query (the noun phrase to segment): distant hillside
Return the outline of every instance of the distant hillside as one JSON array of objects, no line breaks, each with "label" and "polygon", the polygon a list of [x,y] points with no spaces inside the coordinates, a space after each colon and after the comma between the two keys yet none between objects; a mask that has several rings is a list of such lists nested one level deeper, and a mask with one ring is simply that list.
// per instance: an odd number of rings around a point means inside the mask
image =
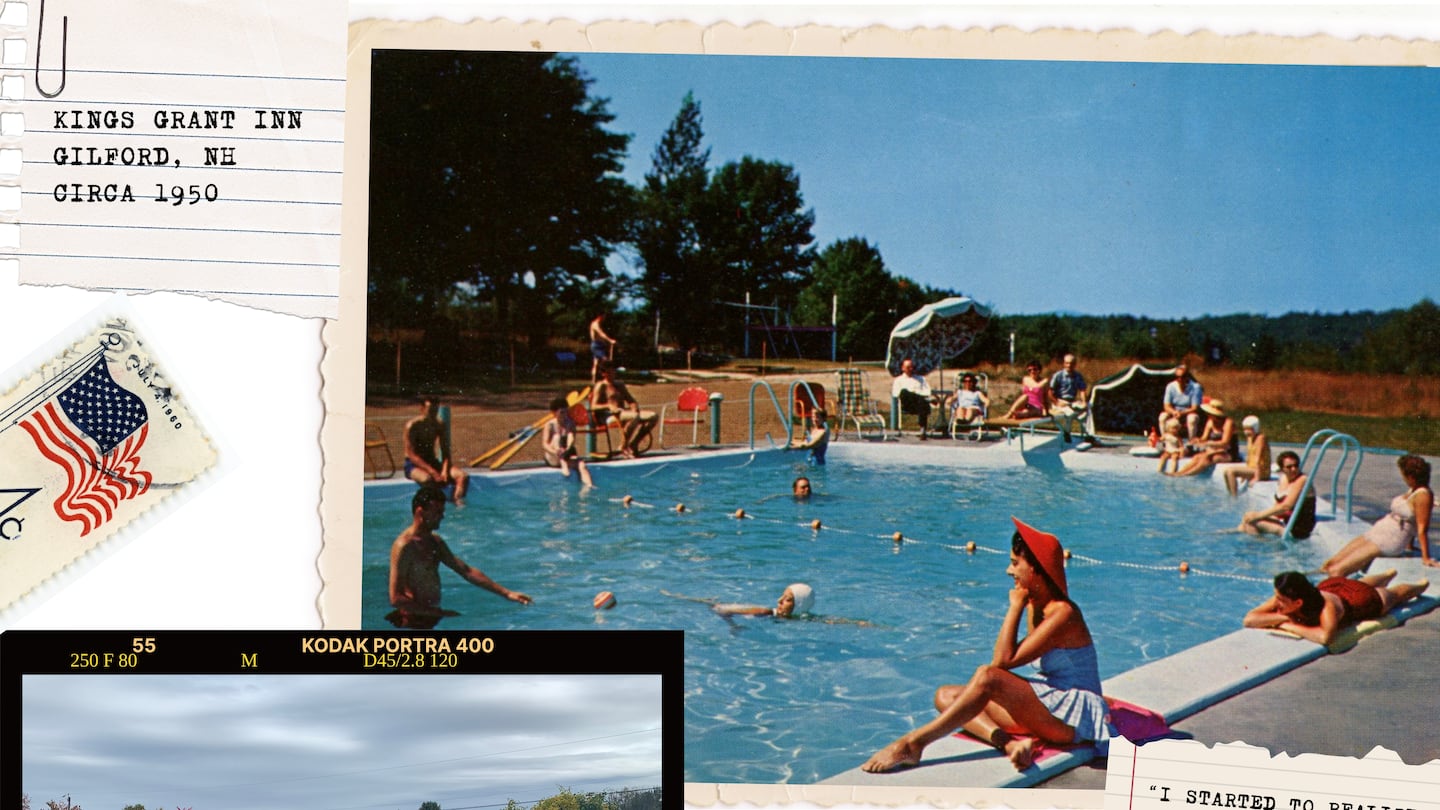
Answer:
[{"label": "distant hillside", "polygon": [[1292,312],[1278,317],[1238,314],[1169,320],[1124,315],[1104,316],[1046,314],[1040,315],[997,315],[974,348],[973,361],[1008,362],[1011,332],[1015,335],[1015,358],[1018,363],[1032,357],[1049,360],[1071,350],[1086,358],[1126,358],[1168,361],[1191,354],[1210,362],[1257,369],[1298,368],[1440,375],[1440,308],[1427,298],[1408,309],[1330,314]]}]

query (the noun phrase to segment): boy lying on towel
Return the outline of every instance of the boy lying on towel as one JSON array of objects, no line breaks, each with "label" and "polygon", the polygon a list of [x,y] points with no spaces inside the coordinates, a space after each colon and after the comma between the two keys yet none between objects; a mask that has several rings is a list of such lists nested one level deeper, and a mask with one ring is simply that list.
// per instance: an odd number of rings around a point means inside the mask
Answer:
[{"label": "boy lying on towel", "polygon": [[1315,585],[1302,573],[1294,571],[1281,572],[1274,580],[1274,595],[1247,613],[1243,621],[1244,627],[1280,629],[1323,645],[1330,645],[1342,629],[1366,621],[1380,618],[1394,608],[1416,598],[1428,588],[1429,581],[1389,586],[1396,573],[1394,569],[1358,579],[1331,577]]}]

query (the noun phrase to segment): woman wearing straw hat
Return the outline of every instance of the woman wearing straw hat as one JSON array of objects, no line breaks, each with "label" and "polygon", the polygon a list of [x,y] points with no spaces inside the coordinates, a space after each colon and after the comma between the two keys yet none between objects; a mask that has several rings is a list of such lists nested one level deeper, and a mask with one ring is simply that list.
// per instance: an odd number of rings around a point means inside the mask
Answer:
[{"label": "woman wearing straw hat", "polygon": [[[924,747],[960,728],[1004,752],[1017,769],[1023,770],[1032,764],[1036,739],[1059,745],[1085,741],[1107,742],[1111,734],[1107,704],[1102,696],[1094,643],[1079,608],[1070,599],[1065,579],[1064,552],[1057,538],[1013,518],[1016,528],[1007,572],[1015,581],[990,663],[978,668],[968,683],[940,686],[933,699],[940,716],[889,744],[861,766],[867,772],[883,772],[919,764]],[[1023,678],[1011,671],[1032,661],[1038,665],[1038,677]],[[1028,606],[1027,634],[1020,640],[1018,632]]]},{"label": "woman wearing straw hat", "polygon": [[1195,453],[1184,467],[1172,474],[1178,476],[1194,475],[1209,469],[1216,464],[1237,461],[1240,457],[1238,445],[1238,434],[1233,418],[1228,415],[1221,400],[1207,397],[1202,401],[1201,410],[1208,415],[1195,448]]}]

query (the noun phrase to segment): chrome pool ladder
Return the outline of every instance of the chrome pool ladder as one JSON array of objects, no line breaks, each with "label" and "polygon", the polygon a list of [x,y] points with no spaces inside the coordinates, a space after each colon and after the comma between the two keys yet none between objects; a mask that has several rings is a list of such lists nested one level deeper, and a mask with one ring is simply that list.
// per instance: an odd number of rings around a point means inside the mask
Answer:
[{"label": "chrome pool ladder", "polygon": [[[1284,537],[1289,537],[1293,524],[1300,512],[1298,504],[1303,503],[1308,493],[1313,488],[1322,463],[1328,450],[1334,445],[1338,445],[1341,453],[1339,460],[1335,466],[1331,481],[1330,501],[1332,519],[1337,513],[1340,478],[1347,466],[1352,450],[1356,453],[1353,464],[1349,469],[1344,496],[1346,505],[1345,516],[1347,522],[1353,519],[1353,486],[1363,459],[1364,451],[1356,438],[1334,429],[1326,428],[1315,432],[1308,440],[1300,457],[1300,468],[1305,474],[1307,479],[1297,504],[1286,524]],[[1310,462],[1311,451],[1316,451],[1314,461]]]}]

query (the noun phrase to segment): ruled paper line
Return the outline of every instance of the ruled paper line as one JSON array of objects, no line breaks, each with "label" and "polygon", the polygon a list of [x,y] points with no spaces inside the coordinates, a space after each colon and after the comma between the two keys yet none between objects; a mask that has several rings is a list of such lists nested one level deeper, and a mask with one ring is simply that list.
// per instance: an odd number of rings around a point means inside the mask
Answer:
[{"label": "ruled paper line", "polygon": [[247,233],[271,235],[329,237],[341,237],[339,232],[298,232],[255,229],[225,228],[211,228],[176,226],[124,225],[81,223],[22,222],[16,223],[24,227],[99,228],[103,229],[181,231],[227,233]]},{"label": "ruled paper line", "polygon": [[[205,293],[210,294],[267,297],[323,298],[327,299],[339,298],[339,294],[287,292],[267,291],[254,291],[199,289],[165,288],[165,292],[190,293]],[[123,287],[97,286],[93,289],[126,292],[140,291],[145,292],[153,292],[154,288],[144,287]]]},{"label": "ruled paper line", "polygon": [[[217,205],[223,203],[251,203],[337,206],[342,205],[340,201],[269,200],[242,198],[221,198],[213,201],[206,201],[204,205]],[[27,195],[44,197],[52,199],[55,203],[82,204],[91,203],[76,203],[72,200],[53,200],[53,191],[21,191],[22,196]],[[147,194],[135,197],[136,202],[145,201],[156,202],[163,206],[178,207],[168,200],[161,202]],[[113,204],[110,200],[99,204]],[[73,183],[62,183],[61,185],[69,186]]]},{"label": "ruled paper line", "polygon": [[168,107],[193,107],[203,109],[226,110],[282,109],[288,111],[310,112],[324,114],[328,113],[343,114],[345,109],[296,107],[288,106],[277,108],[267,106],[260,108],[250,105],[157,102],[96,100],[52,99],[41,97],[33,100],[36,105],[52,104],[57,105],[63,104],[92,106],[109,105]]},{"label": "ruled paper line", "polygon": [[[128,130],[80,129],[43,129],[27,131],[26,135],[38,137],[45,136],[62,137],[66,136],[87,138],[101,136],[113,136],[129,138],[189,138],[197,140],[251,141],[265,141],[281,143],[310,143],[342,145],[344,139],[314,139],[252,136],[235,134],[221,135],[207,135]],[[245,130],[204,130],[208,132],[220,131],[227,132],[251,131],[252,127]]]},{"label": "ruled paper line", "polygon": [[[345,82],[345,77],[315,77],[236,74],[193,73],[155,71],[137,71],[86,69],[69,67],[66,72],[99,75],[169,76],[180,78],[201,78],[262,80],[269,81],[292,81]],[[36,66],[31,64],[17,69],[27,73],[36,73]],[[6,70],[16,70],[16,66],[9,66]]]},{"label": "ruled paper line", "polygon": [[75,259],[114,260],[169,262],[286,267],[309,267],[339,270],[339,264],[302,263],[263,261],[189,258],[179,257],[157,257],[114,255],[93,255],[46,253],[17,253],[4,254],[8,256],[20,257]]},{"label": "ruled paper line", "polygon": [[[205,165],[184,165],[183,168],[190,170],[205,170],[251,172],[272,172],[326,175],[342,175],[344,171],[308,169]],[[94,164],[74,163],[58,164],[51,160],[24,160],[21,165],[56,166],[75,166],[81,169],[154,169],[177,168],[172,164],[158,165],[120,164],[122,163],[108,164],[100,163]]]}]

